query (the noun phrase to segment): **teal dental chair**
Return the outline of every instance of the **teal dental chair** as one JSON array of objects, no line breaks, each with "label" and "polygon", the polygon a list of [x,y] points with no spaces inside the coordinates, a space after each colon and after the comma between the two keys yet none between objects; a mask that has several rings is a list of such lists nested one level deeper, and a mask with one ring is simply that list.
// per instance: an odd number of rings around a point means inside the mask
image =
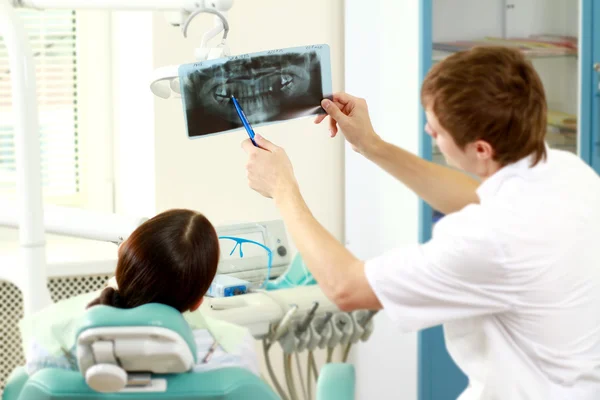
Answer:
[{"label": "teal dental chair", "polygon": [[[140,399],[151,400],[231,400],[254,399],[267,400],[279,398],[269,385],[246,369],[230,367],[204,372],[195,372],[191,370],[196,361],[196,346],[191,329],[181,314],[174,309],[160,304],[148,304],[134,309],[126,310],[97,305],[89,310],[77,336],[77,357],[78,371],[50,368],[41,370],[29,377],[23,367],[16,369],[8,380],[2,396],[3,400],[99,400]],[[317,400],[354,400],[354,367],[349,364],[328,364],[322,368],[317,386]]]}]

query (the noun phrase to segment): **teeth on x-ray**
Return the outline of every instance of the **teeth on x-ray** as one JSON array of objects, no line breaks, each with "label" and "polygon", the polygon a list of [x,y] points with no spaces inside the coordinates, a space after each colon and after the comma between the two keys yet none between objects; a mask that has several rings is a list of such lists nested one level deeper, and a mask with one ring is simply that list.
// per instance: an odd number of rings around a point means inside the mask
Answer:
[{"label": "teeth on x-ray", "polygon": [[309,109],[314,110],[323,97],[322,89],[320,57],[314,50],[303,53],[276,54],[225,60],[221,63],[204,67],[198,66],[183,78],[186,111],[188,115],[188,129],[193,136],[223,131],[223,122],[239,126],[240,121],[231,102],[232,95],[237,98],[251,124],[272,121],[277,115],[283,115],[287,118],[292,118],[295,114],[302,115]]}]

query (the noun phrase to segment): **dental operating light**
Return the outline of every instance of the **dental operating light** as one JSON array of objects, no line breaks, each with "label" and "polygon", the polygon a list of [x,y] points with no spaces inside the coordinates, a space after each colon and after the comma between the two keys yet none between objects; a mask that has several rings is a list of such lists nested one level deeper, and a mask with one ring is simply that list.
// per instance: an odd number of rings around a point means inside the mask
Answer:
[{"label": "dental operating light", "polygon": [[[194,58],[197,62],[229,56],[230,52],[226,42],[229,31],[229,24],[227,18],[227,12],[233,5],[233,0],[225,0],[215,1],[205,0],[203,7],[198,8],[191,13],[182,15],[186,20],[181,23],[183,36],[187,38],[187,31],[190,24],[193,19],[200,14],[205,13],[215,14],[214,27],[203,35],[201,42],[199,47],[195,49]],[[179,98],[181,95],[179,77],[179,65],[171,65],[158,68],[155,70],[151,79],[150,88],[154,95],[166,99],[170,97]],[[223,33],[220,43],[214,47],[209,47],[209,41],[219,35],[222,31]],[[174,26],[179,23],[171,21]]]}]

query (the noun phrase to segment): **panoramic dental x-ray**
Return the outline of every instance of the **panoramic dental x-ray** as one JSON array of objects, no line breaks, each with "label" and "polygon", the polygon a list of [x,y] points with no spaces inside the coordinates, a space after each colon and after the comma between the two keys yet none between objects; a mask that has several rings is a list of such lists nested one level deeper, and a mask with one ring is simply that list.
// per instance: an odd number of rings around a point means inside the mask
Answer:
[{"label": "panoramic dental x-ray", "polygon": [[182,65],[179,69],[180,84],[188,134],[190,138],[222,133],[243,127],[231,99],[232,95],[237,99],[250,123],[258,126],[291,119],[313,115],[324,112],[320,105],[321,100],[331,95],[331,72],[329,50],[328,45],[311,45],[311,46],[281,49],[217,59],[191,64]]}]

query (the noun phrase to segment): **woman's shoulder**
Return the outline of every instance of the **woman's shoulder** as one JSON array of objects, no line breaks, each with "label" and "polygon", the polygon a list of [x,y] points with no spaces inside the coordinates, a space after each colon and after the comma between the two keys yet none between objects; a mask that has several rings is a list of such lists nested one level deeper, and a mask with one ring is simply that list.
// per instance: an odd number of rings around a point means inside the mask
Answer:
[{"label": "woman's shoulder", "polygon": [[[221,346],[226,353],[239,354],[243,349],[254,348],[255,344],[255,339],[249,329],[231,323],[221,324],[221,320],[217,325],[211,324],[209,328],[193,329],[192,331],[197,347],[199,351],[204,348],[208,348],[216,342]],[[228,328],[227,332],[222,328]]]},{"label": "woman's shoulder", "polygon": [[194,332],[197,330],[208,330],[210,334],[228,353],[236,353],[240,347],[246,343],[249,337],[252,337],[249,330],[245,327],[211,317],[199,311],[191,313],[184,313],[184,317],[187,321]]},{"label": "woman's shoulder", "polygon": [[241,367],[249,370],[259,376],[259,364],[255,344],[255,340],[248,329],[242,328],[245,333],[237,342],[235,347],[232,346],[227,349],[216,339],[208,329],[194,329],[193,333],[196,344],[197,360],[193,370],[196,372],[201,372],[218,368],[231,367]]},{"label": "woman's shoulder", "polygon": [[61,355],[64,349],[71,349],[75,343],[75,336],[78,327],[77,323],[86,312],[86,306],[93,298],[97,297],[100,291],[95,291],[88,293],[82,294],[53,303],[36,312],[26,316],[19,321],[19,329],[21,334],[22,344],[25,349],[30,348],[33,340],[52,355]]}]

